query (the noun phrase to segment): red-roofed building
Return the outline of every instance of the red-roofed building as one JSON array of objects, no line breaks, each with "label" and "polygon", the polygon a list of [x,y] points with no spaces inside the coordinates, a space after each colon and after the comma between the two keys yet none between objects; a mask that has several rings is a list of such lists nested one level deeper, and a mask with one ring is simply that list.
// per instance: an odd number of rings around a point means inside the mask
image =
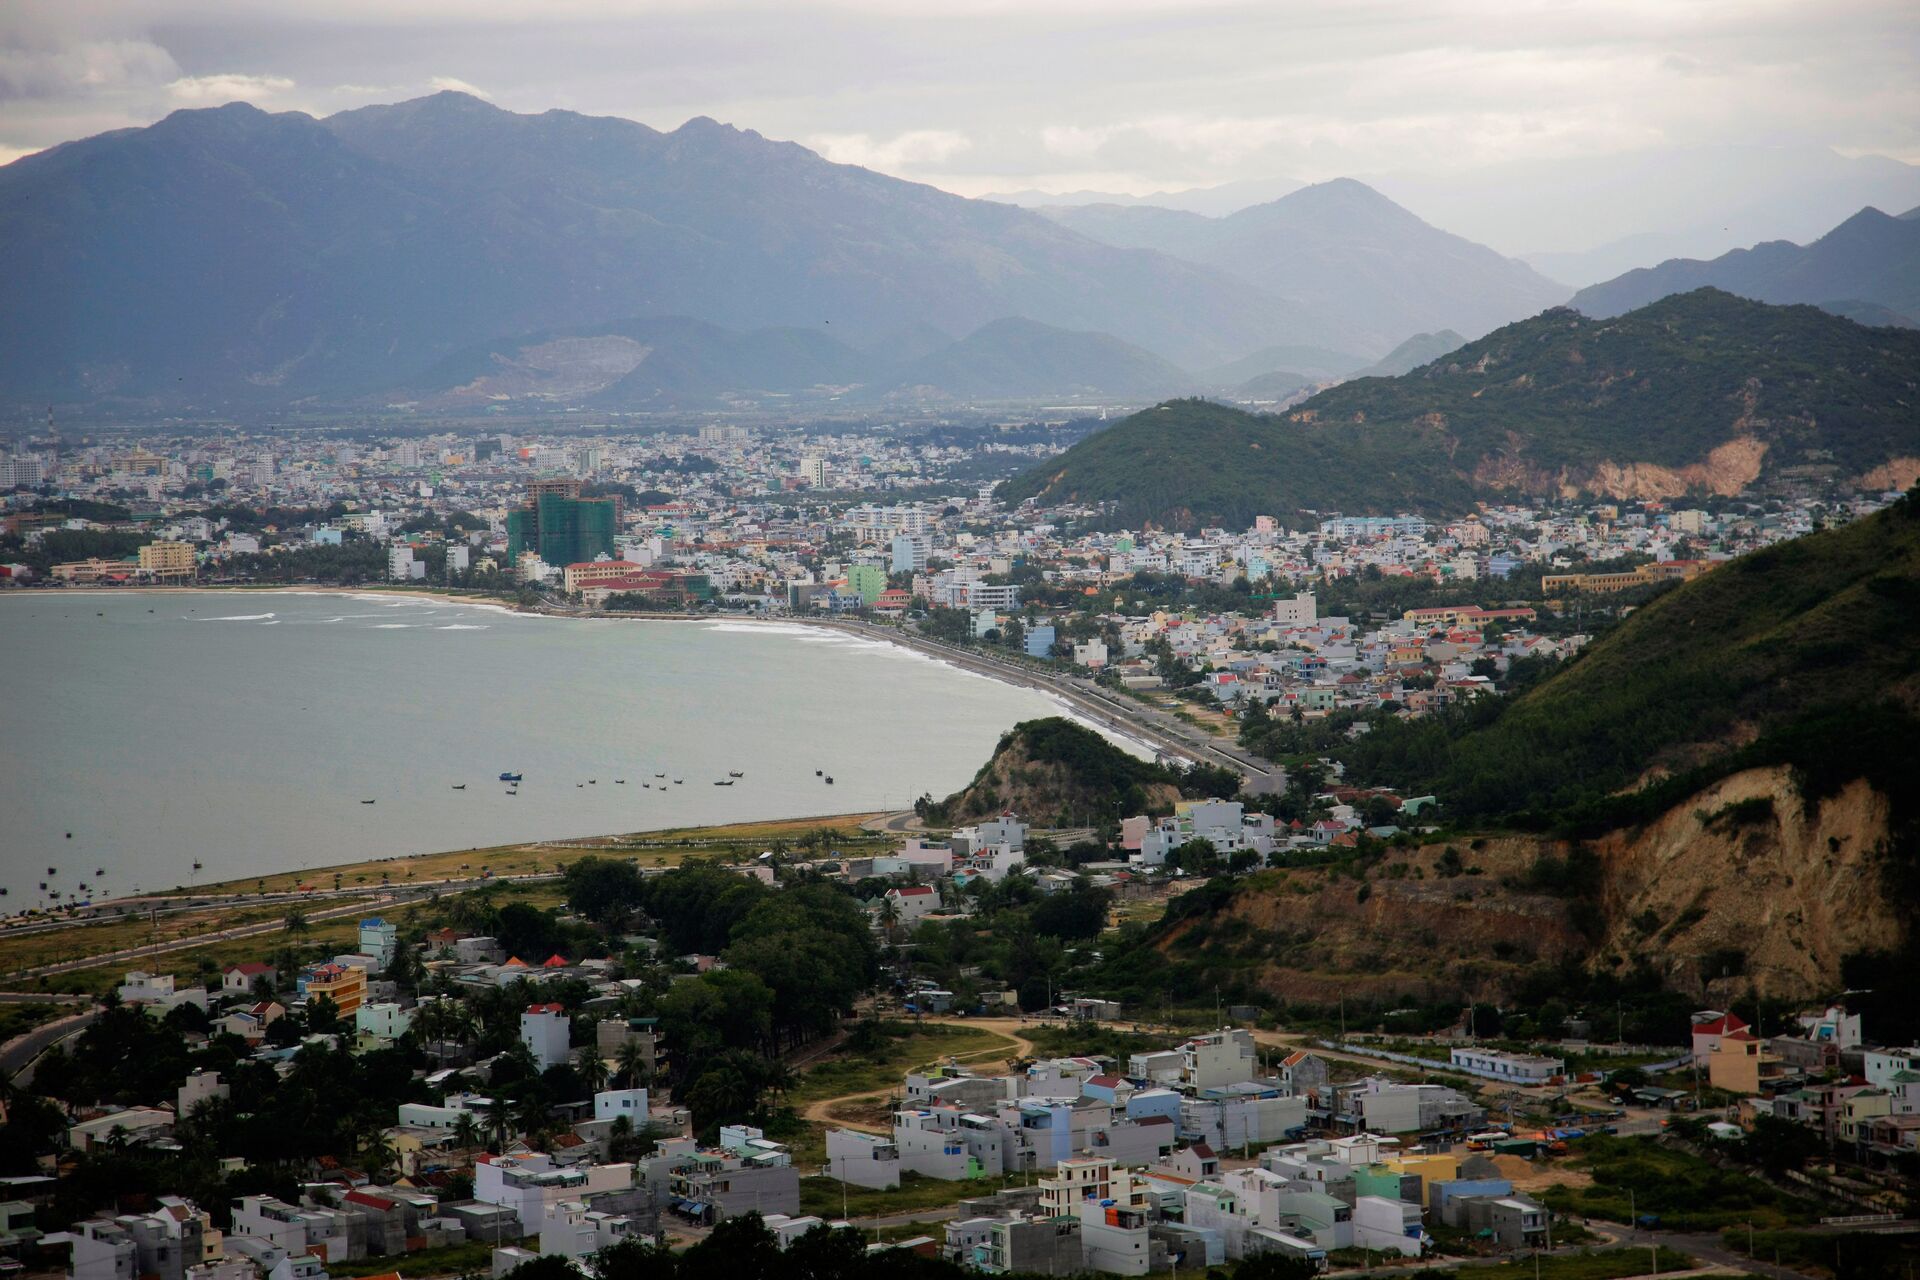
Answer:
[{"label": "red-roofed building", "polygon": [[1736,1014],[1708,1010],[1693,1015],[1691,1031],[1693,1059],[1696,1066],[1706,1067],[1714,1050],[1728,1033],[1745,1031],[1749,1025]]},{"label": "red-roofed building", "polygon": [[888,889],[884,900],[892,905],[900,923],[908,925],[940,910],[939,896],[931,886],[921,885],[906,885]]},{"label": "red-roofed building", "polygon": [[558,969],[568,967],[569,963],[564,957],[554,953],[542,965],[542,969]]}]

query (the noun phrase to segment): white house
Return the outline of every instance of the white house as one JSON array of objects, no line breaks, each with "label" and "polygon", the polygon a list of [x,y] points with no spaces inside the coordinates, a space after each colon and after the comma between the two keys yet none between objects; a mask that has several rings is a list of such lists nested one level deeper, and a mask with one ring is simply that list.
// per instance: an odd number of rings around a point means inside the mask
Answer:
[{"label": "white house", "polygon": [[388,1041],[400,1039],[410,1029],[414,1016],[413,1011],[402,1007],[396,1002],[387,1001],[361,1004],[355,1011],[355,1032],[374,1036]]},{"label": "white house", "polygon": [[627,1089],[599,1091],[594,1096],[594,1117],[596,1121],[610,1121],[624,1116],[630,1120],[636,1132],[644,1131],[648,1123],[649,1107],[649,1090],[642,1088]]},{"label": "white house", "polygon": [[570,1022],[563,1006],[558,1003],[531,1004],[520,1017],[521,1039],[542,1070],[565,1064],[570,1060]]},{"label": "white house", "polygon": [[926,916],[937,913],[940,909],[939,895],[931,885],[907,885],[888,889],[884,896],[885,901],[892,905],[898,921],[901,925],[910,926]]}]

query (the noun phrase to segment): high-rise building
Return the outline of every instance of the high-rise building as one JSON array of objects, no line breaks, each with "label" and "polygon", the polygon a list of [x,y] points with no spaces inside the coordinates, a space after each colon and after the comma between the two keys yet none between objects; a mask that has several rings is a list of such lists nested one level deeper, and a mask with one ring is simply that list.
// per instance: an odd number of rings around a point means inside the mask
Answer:
[{"label": "high-rise building", "polygon": [[863,604],[870,605],[876,602],[887,587],[887,572],[878,565],[851,565],[847,571],[847,584],[850,592],[859,596]]},{"label": "high-rise building", "polygon": [[141,575],[157,579],[187,577],[193,576],[197,570],[197,557],[193,547],[185,542],[163,540],[144,545],[139,550],[139,566]]},{"label": "high-rise building", "polygon": [[508,513],[508,557],[516,561],[523,551],[534,551],[547,564],[557,567],[594,560],[597,556],[614,554],[613,538],[619,526],[620,498],[582,498],[582,482],[579,478],[558,477],[535,480],[529,484],[529,501]]}]

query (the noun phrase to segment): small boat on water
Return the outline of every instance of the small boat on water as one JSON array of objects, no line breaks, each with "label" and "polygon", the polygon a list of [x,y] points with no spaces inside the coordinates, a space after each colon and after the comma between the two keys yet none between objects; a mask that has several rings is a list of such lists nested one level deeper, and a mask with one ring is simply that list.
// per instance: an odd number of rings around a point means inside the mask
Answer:
[{"label": "small boat on water", "polygon": [[363,799],[359,802],[365,805],[372,805],[376,803],[376,799]]},{"label": "small boat on water", "polygon": [[597,785],[597,779],[589,779],[588,782],[589,785]]},{"label": "small boat on water", "polygon": [[625,779],[615,779],[614,781],[615,785],[625,785],[627,780]]},{"label": "small boat on water", "polygon": [[712,784],[715,786],[730,786],[735,785],[733,780],[729,779],[717,780]]},{"label": "small boat on water", "polygon": [[509,789],[504,793],[509,796],[518,796],[518,789]]},{"label": "small boat on water", "polygon": [[659,772],[654,775],[655,778],[665,778],[667,775],[663,772]]},{"label": "small boat on water", "polygon": [[648,789],[651,789],[651,782],[645,782],[642,786]]},{"label": "small boat on water", "polygon": [[728,777],[736,779],[742,778],[744,775],[743,771],[729,771]]},{"label": "small boat on water", "polygon": [[684,780],[679,778],[673,779],[674,785],[683,785]]},{"label": "small boat on water", "polygon": [[523,776],[521,773],[507,772],[502,772],[499,776],[499,780],[504,782],[517,783],[521,781]]},{"label": "small boat on water", "polygon": [[577,789],[584,789],[585,784],[577,783],[576,786]]},{"label": "small boat on water", "polygon": [[819,769],[815,769],[815,776],[819,777],[823,776],[823,771]]},{"label": "small boat on water", "polygon": [[825,776],[824,780],[827,785],[834,785],[834,780],[832,776]]},{"label": "small boat on water", "polygon": [[451,789],[456,790],[466,790],[466,784],[454,784]]}]

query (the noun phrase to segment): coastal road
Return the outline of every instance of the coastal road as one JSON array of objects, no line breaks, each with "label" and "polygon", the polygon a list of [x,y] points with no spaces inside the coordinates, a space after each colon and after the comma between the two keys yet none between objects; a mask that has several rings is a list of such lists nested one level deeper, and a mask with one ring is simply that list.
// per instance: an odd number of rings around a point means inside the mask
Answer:
[{"label": "coastal road", "polygon": [[1284,773],[1277,766],[1223,742],[1165,712],[1116,695],[1085,678],[1033,668],[999,659],[978,650],[951,645],[899,628],[841,619],[809,624],[896,644],[996,679],[1053,694],[1097,722],[1125,730],[1161,750],[1233,769],[1243,775],[1249,791],[1257,792],[1284,788]]},{"label": "coastal road", "polygon": [[33,1066],[44,1052],[59,1042],[84,1030],[102,1012],[97,1008],[90,1008],[82,1012],[55,1020],[22,1034],[0,1047],[0,1077],[15,1079],[23,1086],[31,1084]]}]

